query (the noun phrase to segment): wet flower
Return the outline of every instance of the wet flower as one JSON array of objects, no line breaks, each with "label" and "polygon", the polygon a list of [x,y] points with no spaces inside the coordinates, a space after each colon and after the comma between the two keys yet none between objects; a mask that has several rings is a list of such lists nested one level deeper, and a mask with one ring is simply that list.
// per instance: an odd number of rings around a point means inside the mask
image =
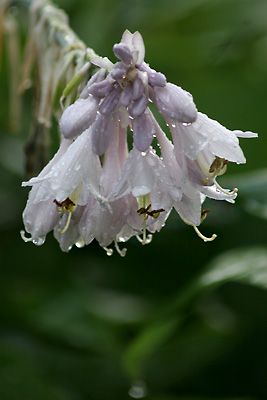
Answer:
[{"label": "wet flower", "polygon": [[[191,94],[166,80],[163,74],[154,70],[144,61],[145,51],[143,40],[139,32],[125,31],[120,43],[114,45],[113,50],[118,61],[114,64],[106,58],[93,56],[91,61],[98,69],[82,90],[78,99],[64,110],[59,123],[62,137],[59,151],[39,175],[22,185],[32,187],[23,216],[25,228],[30,237],[22,233],[24,240],[42,244],[48,232],[52,230],[63,251],[68,251],[72,246],[83,247],[95,240],[111,255],[114,247],[121,256],[125,255],[126,249],[119,246],[135,236],[143,245],[150,243],[153,234],[163,228],[172,209],[176,211],[185,223],[192,226],[204,241],[212,241],[216,236],[206,237],[200,232],[198,227],[208,214],[203,205],[206,197],[234,203],[238,189],[223,189],[216,179],[225,173],[228,162],[245,163],[245,158],[239,144],[238,137],[256,137],[252,132],[231,131],[197,111]],[[150,109],[152,101],[169,129],[172,140],[167,137]],[[132,131],[132,147],[127,139]]]}]

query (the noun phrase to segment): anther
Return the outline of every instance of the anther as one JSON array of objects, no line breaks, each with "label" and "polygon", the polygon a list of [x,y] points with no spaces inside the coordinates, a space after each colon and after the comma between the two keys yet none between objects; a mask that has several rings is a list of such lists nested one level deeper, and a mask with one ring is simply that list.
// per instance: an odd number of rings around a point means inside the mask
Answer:
[{"label": "anther", "polygon": [[109,256],[112,256],[113,254],[113,249],[105,247],[102,248],[107,252],[105,253]]}]

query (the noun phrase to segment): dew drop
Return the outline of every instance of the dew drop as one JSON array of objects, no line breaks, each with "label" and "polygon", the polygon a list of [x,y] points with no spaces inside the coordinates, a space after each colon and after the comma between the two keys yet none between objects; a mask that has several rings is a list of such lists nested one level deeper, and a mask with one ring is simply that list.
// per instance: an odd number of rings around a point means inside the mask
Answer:
[{"label": "dew drop", "polygon": [[78,240],[75,244],[75,245],[77,248],[81,248],[85,246],[85,243],[83,239]]},{"label": "dew drop", "polygon": [[145,384],[143,381],[139,381],[135,383],[134,383],[129,390],[129,393],[128,391],[129,396],[135,399],[140,399],[144,398],[147,394],[147,389]]},{"label": "dew drop", "polygon": [[44,237],[40,237],[38,238],[32,240],[32,241],[35,245],[40,246],[44,244],[45,240],[45,239]]},{"label": "dew drop", "polygon": [[189,126],[193,123],[182,123],[183,126]]},{"label": "dew drop", "polygon": [[141,152],[142,157],[143,156],[146,156],[146,152]]}]

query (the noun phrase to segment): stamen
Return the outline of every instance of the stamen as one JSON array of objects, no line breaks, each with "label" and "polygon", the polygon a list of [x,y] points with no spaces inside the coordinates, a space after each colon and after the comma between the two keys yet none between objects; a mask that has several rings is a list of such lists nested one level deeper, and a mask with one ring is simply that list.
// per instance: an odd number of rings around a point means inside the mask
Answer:
[{"label": "stamen", "polygon": [[21,238],[22,238],[24,242],[32,242],[32,236],[27,237],[25,231],[23,230],[20,231]]},{"label": "stamen", "polygon": [[113,254],[113,249],[105,247],[102,248],[107,252],[105,253],[109,256],[112,256]]},{"label": "stamen", "polygon": [[70,224],[72,212],[69,211],[68,214],[67,220],[65,225],[64,228],[59,230],[60,233],[63,234],[68,230]]},{"label": "stamen", "polygon": [[43,245],[45,241],[45,237],[38,237],[34,239],[31,237],[33,236],[27,237],[25,231],[21,230],[20,232],[21,238],[22,238],[24,242],[31,242],[36,245],[39,246]]},{"label": "stamen", "polygon": [[120,249],[117,241],[115,240],[114,242],[115,248],[118,253],[121,257],[125,257],[127,250],[127,248]]},{"label": "stamen", "polygon": [[217,235],[215,234],[214,233],[211,237],[207,237],[201,233],[197,226],[193,225],[193,227],[198,236],[205,242],[210,242],[216,239]]},{"label": "stamen", "polygon": [[143,232],[143,237],[141,237],[138,235],[136,235],[137,240],[143,245],[146,245],[151,243],[153,236],[152,234],[146,235],[146,230],[144,227]]},{"label": "stamen", "polygon": [[219,185],[217,181],[214,181],[216,188],[223,193],[227,195],[232,195],[237,194],[238,190],[238,188],[235,188],[231,191],[229,191],[223,188]]}]

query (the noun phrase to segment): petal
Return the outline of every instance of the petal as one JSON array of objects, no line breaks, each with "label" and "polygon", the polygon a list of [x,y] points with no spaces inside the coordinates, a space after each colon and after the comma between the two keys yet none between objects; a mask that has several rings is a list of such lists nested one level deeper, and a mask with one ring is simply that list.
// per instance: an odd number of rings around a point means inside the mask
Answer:
[{"label": "petal", "polygon": [[226,189],[225,188],[223,192],[217,189],[216,185],[212,185],[214,186],[202,186],[201,191],[204,195],[212,199],[219,200],[223,200],[227,201],[231,203],[234,203],[237,196],[237,193]]},{"label": "petal", "polygon": [[138,68],[142,71],[144,71],[147,73],[148,77],[148,81],[151,86],[157,86],[162,87],[166,86],[166,82],[167,83],[165,75],[161,73],[154,70],[155,69],[150,68],[148,64],[144,63]]},{"label": "petal", "polygon": [[124,64],[122,62],[118,62],[114,67],[110,74],[112,78],[118,81],[124,78],[127,72],[128,67]]},{"label": "petal", "polygon": [[104,80],[106,75],[106,71],[105,69],[101,69],[95,73],[90,79],[82,91],[80,95],[80,98],[84,99],[88,97],[90,93],[89,94],[89,89],[92,84],[95,83],[99,82]]},{"label": "petal", "polygon": [[153,137],[153,136],[156,132],[154,125],[149,115],[144,113],[141,116],[134,118],[132,122],[133,132],[134,144],[138,151],[144,152],[147,151],[152,141]]},{"label": "petal", "polygon": [[60,129],[62,134],[65,138],[70,139],[77,137],[79,135],[93,123],[95,119],[99,100],[91,95],[85,99],[79,99],[65,109],[63,113],[59,122]]},{"label": "petal", "polygon": [[99,112],[104,115],[107,115],[112,113],[116,108],[119,102],[120,97],[121,93],[121,89],[118,85],[118,87],[112,89],[112,91],[104,98],[99,107]]},{"label": "petal", "polygon": [[245,132],[238,130],[234,130],[233,132],[237,137],[244,138],[257,138],[258,136],[258,134],[250,131],[245,131]]},{"label": "petal", "polygon": [[102,57],[97,55],[93,55],[90,60],[92,64],[93,64],[108,71],[112,70],[113,66],[113,63],[106,57]]},{"label": "petal", "polygon": [[154,87],[154,93],[153,100],[162,115],[166,118],[170,118],[183,123],[191,123],[195,121],[197,117],[197,110],[191,95],[187,92],[181,88],[171,83],[167,83],[165,87]]},{"label": "petal", "polygon": [[66,224],[66,220],[69,216],[67,214],[63,214],[58,224],[54,229],[54,236],[57,240],[59,244],[62,251],[67,252],[72,248],[74,244],[78,242],[81,238],[79,227],[79,222],[83,213],[84,207],[77,207],[77,209],[72,213],[70,222],[67,230],[62,234],[62,230],[63,230]]},{"label": "petal", "polygon": [[103,115],[100,114],[92,127],[92,138],[93,150],[95,154],[100,155],[104,154],[108,147],[112,138],[113,133],[116,126],[112,117]]},{"label": "petal", "polygon": [[135,62],[135,64],[139,65],[144,61],[145,53],[145,48],[143,39],[140,33],[140,32],[137,31],[133,34],[132,39],[133,49],[137,52],[137,56]]},{"label": "petal", "polygon": [[184,192],[181,201],[175,202],[174,207],[177,212],[186,224],[198,226],[201,222],[201,207],[202,205],[200,192],[196,189],[188,182],[183,188]]},{"label": "petal", "polygon": [[131,101],[132,99],[133,92],[133,88],[132,85],[128,84],[123,90],[120,97],[119,102],[121,106],[127,107]]},{"label": "petal", "polygon": [[99,98],[103,98],[104,97],[110,92],[113,87],[113,82],[109,79],[107,78],[99,82],[94,83],[88,88],[88,92],[94,96]]},{"label": "petal", "polygon": [[159,157],[154,152],[148,151],[145,155],[134,148],[129,154],[123,168],[122,174],[111,195],[111,199],[119,198],[131,193],[136,197],[148,194],[154,190],[160,190],[160,188],[156,186],[160,179],[164,181],[167,179],[163,164]]},{"label": "petal", "polygon": [[85,131],[70,145],[68,149],[58,161],[58,162],[54,164],[48,174],[40,178],[32,179],[33,183],[39,184],[38,197],[35,201],[40,201],[49,198],[55,199],[60,202],[64,201],[67,197],[72,198],[74,192],[77,197],[74,202],[76,204],[84,204],[89,191],[94,193],[99,191],[99,178],[101,170],[101,165],[99,159],[92,150],[91,128]]},{"label": "petal", "polygon": [[238,163],[245,163],[246,161],[243,153],[239,145],[238,137],[231,131],[226,128],[216,121],[209,118],[204,114],[198,112],[198,118],[195,123],[195,127],[199,132],[204,133],[208,136],[209,142],[208,146],[211,153],[218,157],[226,159],[226,160]]},{"label": "petal", "polygon": [[52,230],[53,230],[59,219],[59,214],[57,210],[56,206],[53,202],[53,200],[34,203],[34,199],[36,190],[33,188],[30,193],[26,206],[23,212],[23,220],[26,231],[31,234],[32,240],[38,242],[38,239],[43,238],[43,241],[47,234]]},{"label": "petal", "polygon": [[54,156],[49,162],[43,169],[37,177],[32,177],[29,181],[21,183],[23,187],[28,186],[32,186],[36,183],[38,183],[43,180],[43,178],[47,176],[51,170],[54,165],[58,162],[63,155],[68,149],[72,142],[71,140],[66,139],[63,137],[61,141],[60,146],[58,150]]},{"label": "petal", "polygon": [[204,148],[208,143],[209,139],[205,131],[206,130],[201,130],[196,122],[188,125],[184,125],[180,123],[174,121],[170,121],[169,126],[172,133],[173,138],[173,142],[176,143],[175,136],[179,135],[180,139],[179,146],[182,146],[182,151],[189,159],[194,160],[196,159],[198,155]]},{"label": "petal", "polygon": [[133,34],[127,29],[126,29],[123,34],[121,39],[121,43],[125,44],[127,46],[132,50],[132,40]]},{"label": "petal", "polygon": [[144,113],[147,107],[148,103],[148,98],[144,93],[140,98],[136,100],[131,103],[128,109],[130,115],[134,118],[138,117],[139,116]]},{"label": "petal", "polygon": [[137,77],[133,82],[133,97],[132,95],[133,100],[136,100],[140,98],[144,93],[145,88],[143,83],[141,79]]},{"label": "petal", "polygon": [[131,50],[127,45],[123,43],[118,43],[120,44],[115,44],[113,47],[113,51],[116,57],[120,60],[126,65],[130,65],[132,61],[132,55]]}]

